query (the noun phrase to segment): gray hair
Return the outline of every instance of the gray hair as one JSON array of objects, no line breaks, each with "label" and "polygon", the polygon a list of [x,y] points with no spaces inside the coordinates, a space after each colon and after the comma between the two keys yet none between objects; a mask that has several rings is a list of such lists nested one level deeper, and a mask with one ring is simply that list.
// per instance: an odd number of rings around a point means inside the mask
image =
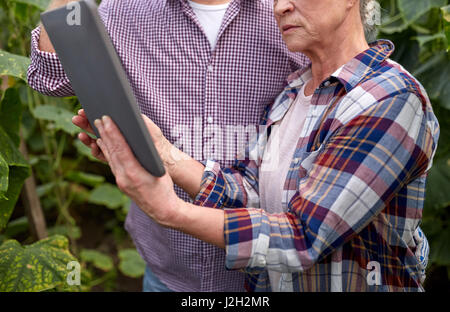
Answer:
[{"label": "gray hair", "polygon": [[381,22],[379,21],[381,12],[379,12],[379,3],[375,0],[360,0],[360,13],[363,26],[366,39],[369,43],[375,40],[377,36],[377,30],[376,25]]}]

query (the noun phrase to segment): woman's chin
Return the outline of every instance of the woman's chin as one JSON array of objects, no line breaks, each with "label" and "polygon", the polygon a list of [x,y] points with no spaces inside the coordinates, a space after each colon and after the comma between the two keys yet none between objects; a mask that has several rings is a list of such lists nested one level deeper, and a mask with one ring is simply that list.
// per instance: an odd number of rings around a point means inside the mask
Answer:
[{"label": "woman's chin", "polygon": [[307,46],[300,40],[298,39],[294,42],[286,42],[285,40],[288,50],[291,52],[303,52],[305,51]]}]

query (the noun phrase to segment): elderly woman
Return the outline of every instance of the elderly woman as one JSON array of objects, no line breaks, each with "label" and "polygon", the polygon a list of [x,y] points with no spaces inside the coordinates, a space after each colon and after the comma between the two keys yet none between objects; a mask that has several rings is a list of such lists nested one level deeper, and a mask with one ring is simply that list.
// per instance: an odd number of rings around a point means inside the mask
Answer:
[{"label": "elderly woman", "polygon": [[[108,161],[120,189],[128,195],[152,218],[161,224],[184,232],[225,249],[227,268],[244,270],[248,273],[247,286],[248,290],[301,291],[422,291],[415,233],[421,221],[426,179],[438,141],[438,124],[425,91],[417,80],[389,57],[394,49],[392,42],[381,40],[369,45],[365,39],[360,7],[364,7],[366,0],[275,0],[274,11],[279,28],[289,49],[306,54],[312,62],[311,67],[294,73],[288,79],[289,83],[272,106],[267,108],[261,123],[264,130],[237,159],[233,168],[221,168],[215,161],[208,161],[204,166],[170,145],[161,132],[148,118],[144,118],[169,173],[158,179],[147,173],[136,160],[115,124],[106,116],[94,122],[102,137],[95,142],[84,134],[79,136],[85,144],[91,145],[93,154]],[[173,182],[179,185],[195,199],[193,205],[180,200],[173,191]],[[84,128],[88,127],[83,111],[73,122]]]}]

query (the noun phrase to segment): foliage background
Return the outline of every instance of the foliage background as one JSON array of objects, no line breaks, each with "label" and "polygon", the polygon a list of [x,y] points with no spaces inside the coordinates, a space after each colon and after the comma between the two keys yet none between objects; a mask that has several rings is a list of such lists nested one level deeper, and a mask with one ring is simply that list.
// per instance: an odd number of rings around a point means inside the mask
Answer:
[{"label": "foliage background", "polygon": [[[145,264],[136,251],[123,227],[129,201],[114,184],[114,178],[108,168],[91,157],[88,150],[76,137],[77,130],[69,120],[81,106],[76,98],[50,98],[34,92],[26,84],[26,70],[29,63],[30,33],[39,21],[39,13],[47,7],[49,0],[0,0],[0,257],[0,290],[36,291],[75,290],[140,291]],[[450,73],[450,12],[448,0],[380,0],[382,11],[382,24],[377,37],[391,39],[397,45],[393,58],[419,79],[426,88],[441,126],[440,142],[428,180],[422,227],[431,244],[431,253],[425,286],[428,291],[449,291],[450,263],[450,89],[449,81]],[[45,215],[50,238],[36,242],[31,234],[23,203],[19,196],[25,179],[32,173],[35,177],[38,195]],[[81,287],[69,287],[65,282],[67,273],[66,262],[77,259],[81,264]],[[29,155],[22,155],[18,145],[23,140]]]}]

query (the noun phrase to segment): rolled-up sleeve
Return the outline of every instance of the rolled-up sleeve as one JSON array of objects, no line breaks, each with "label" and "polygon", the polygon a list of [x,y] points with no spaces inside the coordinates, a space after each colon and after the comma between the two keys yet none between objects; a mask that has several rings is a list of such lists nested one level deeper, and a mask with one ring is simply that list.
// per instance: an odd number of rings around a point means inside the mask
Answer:
[{"label": "rolled-up sleeve", "polygon": [[40,26],[39,26],[32,30],[31,37],[31,62],[28,68],[27,75],[28,83],[31,88],[45,95],[63,97],[75,95],[69,80],[64,71],[57,54],[39,50],[38,44],[40,36]]},{"label": "rolled-up sleeve", "polygon": [[[27,71],[27,78],[29,86],[33,89],[41,93],[49,96],[66,97],[75,95],[74,91],[68,78],[56,53],[52,53],[39,50],[39,41],[41,32],[40,25],[31,31],[31,51],[30,56],[31,62]],[[103,0],[98,7],[98,13],[104,24],[106,25],[109,19],[109,14],[111,10],[111,0]]]},{"label": "rolled-up sleeve", "polygon": [[[374,220],[398,192],[403,187],[411,181],[426,174],[437,145],[438,125],[431,125],[432,121],[428,120],[418,97],[410,92],[391,97],[375,104],[356,117],[338,127],[334,133],[323,145],[312,164],[305,177],[300,180],[299,188],[288,204],[288,212],[277,214],[270,214],[260,209],[246,208],[225,210],[225,222],[226,264],[228,269],[243,269],[248,272],[256,273],[266,268],[283,272],[305,271],[348,241]],[[404,211],[396,211],[392,217],[405,224],[408,217]],[[414,219],[412,223],[419,224],[419,219]]]},{"label": "rolled-up sleeve", "polygon": [[251,207],[259,207],[259,200],[257,174],[257,168],[254,161],[236,161],[234,166],[230,168],[226,168],[222,169],[219,163],[209,159],[206,164],[202,178],[201,189],[194,200],[195,205],[213,208],[238,208],[250,206]]}]

